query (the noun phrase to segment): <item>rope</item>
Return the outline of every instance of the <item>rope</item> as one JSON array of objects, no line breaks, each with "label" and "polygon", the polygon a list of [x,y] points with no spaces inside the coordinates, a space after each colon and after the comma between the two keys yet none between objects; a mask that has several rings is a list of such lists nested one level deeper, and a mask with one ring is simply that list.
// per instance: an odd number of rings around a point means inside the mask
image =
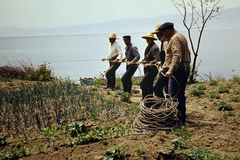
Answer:
[{"label": "rope", "polygon": [[177,99],[173,98],[167,98],[169,99],[164,98],[154,97],[152,95],[148,95],[141,101],[140,106],[140,110],[141,110],[136,118],[133,123],[132,128],[133,131],[138,132],[142,131],[142,129],[150,130],[151,131],[163,130],[167,130],[171,129],[180,124],[178,117],[181,116],[181,112],[179,111],[177,107],[178,103]]}]

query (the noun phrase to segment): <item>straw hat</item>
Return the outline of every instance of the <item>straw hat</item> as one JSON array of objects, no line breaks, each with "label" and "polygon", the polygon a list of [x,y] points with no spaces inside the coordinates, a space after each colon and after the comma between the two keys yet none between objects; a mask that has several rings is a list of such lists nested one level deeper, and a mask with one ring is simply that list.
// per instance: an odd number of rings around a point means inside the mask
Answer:
[{"label": "straw hat", "polygon": [[154,36],[154,34],[150,31],[148,32],[147,32],[146,36],[142,36],[143,39],[152,38],[150,39],[157,40]]},{"label": "straw hat", "polygon": [[109,35],[110,36],[106,38],[116,39],[118,39],[120,38],[116,38],[116,34],[112,33]]},{"label": "straw hat", "polygon": [[158,24],[157,26],[156,24],[155,31],[154,30],[153,34],[159,33],[158,29],[161,25],[162,24]]}]

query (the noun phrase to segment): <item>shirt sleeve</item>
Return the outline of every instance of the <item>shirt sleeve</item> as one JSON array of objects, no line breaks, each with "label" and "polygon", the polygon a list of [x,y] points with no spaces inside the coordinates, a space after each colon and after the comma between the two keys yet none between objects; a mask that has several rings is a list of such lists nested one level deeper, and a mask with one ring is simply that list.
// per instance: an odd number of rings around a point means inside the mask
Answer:
[{"label": "shirt sleeve", "polygon": [[171,65],[169,71],[175,71],[179,65],[180,62],[182,57],[182,50],[181,46],[182,48],[180,41],[177,39],[173,41],[173,43],[171,47],[172,55],[172,60]]},{"label": "shirt sleeve", "polygon": [[118,56],[119,57],[115,58],[119,60],[122,59],[123,56],[120,45],[118,44],[117,43],[117,48]]},{"label": "shirt sleeve", "polygon": [[133,46],[132,49],[132,51],[134,58],[131,62],[131,63],[135,63],[136,62],[140,59],[140,55],[138,51],[138,48],[135,46]]}]

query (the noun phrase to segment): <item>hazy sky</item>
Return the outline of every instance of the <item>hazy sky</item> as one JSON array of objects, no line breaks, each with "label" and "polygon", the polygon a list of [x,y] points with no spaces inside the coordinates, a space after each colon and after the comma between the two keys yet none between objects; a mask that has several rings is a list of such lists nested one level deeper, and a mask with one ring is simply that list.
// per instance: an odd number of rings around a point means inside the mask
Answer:
[{"label": "hazy sky", "polygon": [[[75,25],[79,25],[91,23],[100,23],[112,20],[132,18],[148,18],[155,17],[163,15],[178,14],[177,10],[173,5],[170,0],[0,0],[0,26],[15,27],[28,27],[49,28],[66,26]],[[238,7],[240,7],[240,0],[222,0],[218,5],[224,6],[224,9]]]}]

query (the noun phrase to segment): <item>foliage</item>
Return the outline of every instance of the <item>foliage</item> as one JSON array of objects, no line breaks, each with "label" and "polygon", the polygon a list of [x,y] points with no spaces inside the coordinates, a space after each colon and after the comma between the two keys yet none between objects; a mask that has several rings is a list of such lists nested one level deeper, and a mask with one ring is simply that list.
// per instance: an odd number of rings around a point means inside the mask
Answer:
[{"label": "foliage", "polygon": [[219,111],[230,110],[232,109],[232,105],[228,104],[224,101],[218,101],[220,102],[216,102],[216,106]]},{"label": "foliage", "polygon": [[195,96],[201,96],[199,95],[204,94],[204,91],[200,89],[194,88],[196,89],[193,89],[190,93],[190,95]]},{"label": "foliage", "polygon": [[38,66],[37,68],[32,65],[28,66],[26,64],[22,64],[22,66],[15,67],[11,66],[6,66],[0,67],[0,79],[3,81],[11,81],[11,79],[17,79],[35,81],[49,81],[53,79],[52,73],[49,65],[51,64],[49,63],[44,62],[44,63]]},{"label": "foliage", "polygon": [[83,122],[82,121],[80,122],[73,122],[69,124],[66,126],[66,130],[70,131],[72,136],[76,136],[78,132],[79,133],[82,133]]},{"label": "foliage", "polygon": [[176,150],[179,150],[184,148],[185,147],[184,144],[179,141],[179,139],[174,139],[170,141],[170,147]]},{"label": "foliage", "polygon": [[126,102],[130,102],[130,97],[131,97],[130,93],[126,92],[125,92],[121,94],[120,97],[121,101]]},{"label": "foliage", "polygon": [[30,67],[25,67],[26,72],[25,70],[24,78],[23,78],[24,80],[37,81],[49,81],[53,79],[54,79],[51,75],[52,73],[50,67],[51,66],[47,66],[51,63],[46,64],[48,63],[44,62],[44,63],[38,66],[37,68],[35,67],[31,64]]},{"label": "foliage", "polygon": [[231,96],[233,97],[230,97],[230,102],[238,102],[240,99],[240,97],[235,96]]},{"label": "foliage", "polygon": [[101,86],[105,86],[106,85],[106,81],[107,81],[105,77],[105,73],[106,71],[101,72],[100,70],[100,73],[99,78],[95,77],[90,79],[92,80],[91,85],[92,85],[98,88]]},{"label": "foliage", "polygon": [[126,157],[126,153],[124,149],[121,145],[118,145],[112,148],[107,149],[106,152],[103,157],[102,160],[114,160],[116,158],[122,158]]},{"label": "foliage", "polygon": [[187,131],[187,127],[185,126],[180,126],[182,127],[177,127],[171,130],[172,131],[168,131],[165,133],[175,135],[182,139],[184,141],[185,145],[186,148],[187,143],[190,141],[193,134],[193,133]]},{"label": "foliage", "polygon": [[236,95],[240,94],[240,90],[234,90],[233,93],[234,94]]},{"label": "foliage", "polygon": [[217,81],[215,80],[210,80],[209,83],[210,86],[216,86],[217,85]]},{"label": "foliage", "polygon": [[220,99],[220,95],[215,91],[210,91],[208,94],[209,99],[210,98],[213,98]]},{"label": "foliage", "polygon": [[139,93],[140,91],[135,88],[133,88],[131,92],[135,94]]},{"label": "foliage", "polygon": [[194,160],[214,160],[220,157],[218,156],[213,154],[205,148],[199,147],[194,147],[188,154],[189,157]]},{"label": "foliage", "polygon": [[229,93],[229,90],[227,86],[221,85],[218,89],[218,93]]}]

